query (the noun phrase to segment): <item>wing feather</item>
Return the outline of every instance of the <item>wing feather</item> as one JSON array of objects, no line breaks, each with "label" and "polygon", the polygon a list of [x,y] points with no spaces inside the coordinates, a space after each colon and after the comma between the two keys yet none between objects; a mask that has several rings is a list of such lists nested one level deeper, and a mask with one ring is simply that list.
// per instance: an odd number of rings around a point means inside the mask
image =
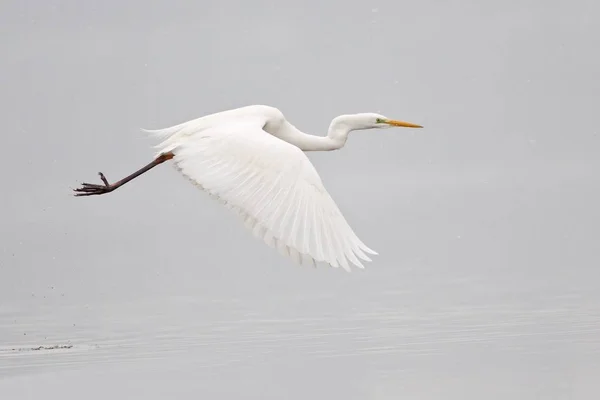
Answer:
[{"label": "wing feather", "polygon": [[299,264],[323,262],[335,267],[341,267],[349,271],[351,264],[363,269],[360,259],[370,261],[364,252],[376,254],[357,237],[324,186],[316,170],[302,151],[298,148],[265,132],[263,128],[266,121],[260,117],[248,116],[234,123],[221,123],[208,126],[198,124],[196,129],[182,125],[155,132],[166,138],[158,147],[159,152],[173,151],[175,168],[197,186],[208,193],[241,217],[245,226],[253,235]]}]

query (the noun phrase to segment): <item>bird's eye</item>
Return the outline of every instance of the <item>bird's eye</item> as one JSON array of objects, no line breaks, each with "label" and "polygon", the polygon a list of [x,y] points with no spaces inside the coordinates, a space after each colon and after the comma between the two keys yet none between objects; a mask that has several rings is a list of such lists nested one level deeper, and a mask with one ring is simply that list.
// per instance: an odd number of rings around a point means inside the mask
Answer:
[{"label": "bird's eye", "polygon": [[377,118],[376,121],[377,124],[384,123],[384,120],[380,118]]}]

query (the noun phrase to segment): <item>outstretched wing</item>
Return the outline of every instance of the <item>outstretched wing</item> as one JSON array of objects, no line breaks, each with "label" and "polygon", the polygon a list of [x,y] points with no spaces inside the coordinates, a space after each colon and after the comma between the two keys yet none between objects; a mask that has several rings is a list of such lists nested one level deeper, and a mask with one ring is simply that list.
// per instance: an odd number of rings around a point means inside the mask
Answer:
[{"label": "outstretched wing", "polygon": [[366,246],[355,234],[325,188],[317,172],[302,150],[262,130],[266,120],[260,117],[245,117],[235,122],[223,123],[191,130],[179,135],[174,135],[157,147],[162,151],[173,151],[175,167],[195,184],[218,199],[228,207],[234,210],[244,219],[246,227],[256,236],[298,262],[322,262],[349,270],[349,262],[363,269],[360,259],[371,261],[365,253],[378,254]]}]

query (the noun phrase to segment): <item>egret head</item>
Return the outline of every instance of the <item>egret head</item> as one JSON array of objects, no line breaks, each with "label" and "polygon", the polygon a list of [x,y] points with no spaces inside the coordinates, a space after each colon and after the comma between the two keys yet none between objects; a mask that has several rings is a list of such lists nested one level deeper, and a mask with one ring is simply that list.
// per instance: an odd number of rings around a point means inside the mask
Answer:
[{"label": "egret head", "polygon": [[391,119],[384,116],[379,115],[375,115],[375,128],[381,128],[379,129],[397,127],[419,128],[423,128],[423,126],[416,124],[404,121]]},{"label": "egret head", "polygon": [[332,125],[342,126],[350,130],[381,129],[396,127],[423,128],[421,127],[423,126],[403,121],[391,119],[379,114],[373,113],[361,113],[357,114],[343,115],[336,118],[332,121]]}]

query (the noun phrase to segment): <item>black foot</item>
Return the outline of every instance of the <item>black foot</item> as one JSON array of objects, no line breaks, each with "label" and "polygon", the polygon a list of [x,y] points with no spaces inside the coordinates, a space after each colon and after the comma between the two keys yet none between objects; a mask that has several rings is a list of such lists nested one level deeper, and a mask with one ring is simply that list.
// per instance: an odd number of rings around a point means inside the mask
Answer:
[{"label": "black foot", "polygon": [[99,171],[100,178],[104,184],[102,185],[97,184],[83,183],[81,187],[73,190],[76,192],[75,196],[82,196],[99,195],[111,192],[115,188],[110,185],[104,175]]}]

